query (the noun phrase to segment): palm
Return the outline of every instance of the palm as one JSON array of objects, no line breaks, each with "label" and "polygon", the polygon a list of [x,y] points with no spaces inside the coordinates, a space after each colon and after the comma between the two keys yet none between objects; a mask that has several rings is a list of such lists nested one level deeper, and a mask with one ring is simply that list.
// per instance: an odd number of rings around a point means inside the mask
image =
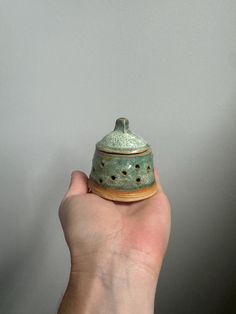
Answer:
[{"label": "palm", "polygon": [[94,194],[89,193],[85,193],[78,195],[72,194],[66,197],[61,207],[60,214],[61,220],[68,245],[73,256],[79,257],[79,259],[84,256],[100,254],[113,251],[126,256],[131,256],[137,262],[141,262],[155,273],[159,271],[169,237],[170,219],[170,208],[168,200],[164,193],[161,192],[148,199],[139,202],[127,203],[114,202],[106,200]]}]

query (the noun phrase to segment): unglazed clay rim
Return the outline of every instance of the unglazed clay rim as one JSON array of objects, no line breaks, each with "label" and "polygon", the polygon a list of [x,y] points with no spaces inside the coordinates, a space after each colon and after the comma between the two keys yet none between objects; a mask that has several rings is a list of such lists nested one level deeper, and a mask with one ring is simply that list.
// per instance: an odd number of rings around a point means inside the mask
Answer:
[{"label": "unglazed clay rim", "polygon": [[96,148],[98,151],[107,153],[112,154],[112,153],[118,155],[116,154],[125,155],[129,155],[145,153],[148,149],[149,151],[149,146],[148,144],[145,148],[141,149],[138,149],[130,151],[125,151],[113,149],[108,149],[110,148],[102,149],[98,147],[100,146],[96,145]]},{"label": "unglazed clay rim", "polygon": [[88,182],[88,186],[91,192],[104,198],[109,200],[116,201],[127,202],[131,202],[143,200],[148,198],[156,194],[158,190],[158,183],[157,185],[155,181],[153,185],[143,188],[139,190],[134,190],[130,191],[124,190],[117,190],[105,188],[102,187],[96,183],[90,178],[89,178]]},{"label": "unglazed clay rim", "polygon": [[126,153],[119,152],[119,153],[104,151],[97,148],[97,146],[96,145],[96,150],[101,154],[105,155],[106,156],[123,157],[132,157],[130,158],[137,156],[135,155],[140,156],[145,156],[151,153],[152,153],[152,151],[150,147],[150,146],[145,150],[141,152],[134,152],[130,153],[124,152]]}]

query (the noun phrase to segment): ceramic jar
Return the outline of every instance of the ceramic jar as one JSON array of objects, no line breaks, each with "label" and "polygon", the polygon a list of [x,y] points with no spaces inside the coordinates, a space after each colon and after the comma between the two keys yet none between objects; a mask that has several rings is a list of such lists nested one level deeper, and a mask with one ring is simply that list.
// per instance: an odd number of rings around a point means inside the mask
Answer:
[{"label": "ceramic jar", "polygon": [[89,178],[89,187],[90,191],[106,199],[115,201],[128,202],[136,201],[148,198],[157,192],[157,185],[155,181],[153,163],[153,155],[149,144],[141,137],[133,133],[129,128],[129,122],[127,118],[118,118],[116,122],[114,130],[108,134],[100,141],[96,144],[96,148],[93,159],[91,172]]}]

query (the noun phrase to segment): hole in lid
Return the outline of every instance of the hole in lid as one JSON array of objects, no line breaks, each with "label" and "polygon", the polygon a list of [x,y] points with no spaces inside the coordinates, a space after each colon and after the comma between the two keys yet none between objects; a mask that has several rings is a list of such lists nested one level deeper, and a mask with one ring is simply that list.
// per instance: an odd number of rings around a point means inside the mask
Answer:
[{"label": "hole in lid", "polygon": [[100,178],[99,181],[101,183],[104,181]]},{"label": "hole in lid", "polygon": [[147,170],[149,171],[150,170],[150,166],[147,166]]},{"label": "hole in lid", "polygon": [[137,178],[136,181],[138,184],[141,180],[141,178]]},{"label": "hole in lid", "polygon": [[124,175],[127,175],[127,171],[123,170],[125,171],[122,171],[123,176]]},{"label": "hole in lid", "polygon": [[139,163],[138,165],[137,163],[135,166],[136,169],[139,169],[140,167]]},{"label": "hole in lid", "polygon": [[116,178],[113,174],[111,177],[112,180],[115,180]]},{"label": "hole in lid", "polygon": [[101,166],[104,167],[105,164],[102,160],[101,162]]}]

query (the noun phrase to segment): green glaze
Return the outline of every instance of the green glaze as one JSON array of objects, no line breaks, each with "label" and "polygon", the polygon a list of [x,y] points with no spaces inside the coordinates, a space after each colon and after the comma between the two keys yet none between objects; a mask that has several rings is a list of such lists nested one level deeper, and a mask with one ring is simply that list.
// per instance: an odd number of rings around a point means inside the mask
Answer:
[{"label": "green glaze", "polygon": [[145,140],[131,132],[129,128],[129,121],[125,118],[120,118],[116,120],[115,129],[103,138],[96,146],[96,150],[93,158],[92,169],[90,175],[90,179],[105,189],[110,189],[122,191],[138,191],[144,188],[151,187],[155,182],[153,163],[153,155],[150,147]]},{"label": "green glaze", "polygon": [[93,163],[92,170],[90,176],[91,179],[101,186],[105,188],[109,188],[119,190],[138,190],[142,188],[151,186],[154,182],[153,163],[153,156],[150,150],[146,155],[142,156],[123,155],[117,156],[96,151],[93,159]]},{"label": "green glaze", "polygon": [[107,152],[117,153],[124,154],[130,154],[135,153],[142,152],[148,149],[149,147],[148,143],[141,137],[137,135],[130,131],[129,126],[129,121],[125,118],[120,118],[116,120],[116,124],[114,130],[105,136],[102,140],[98,142],[96,146],[97,150]]}]

